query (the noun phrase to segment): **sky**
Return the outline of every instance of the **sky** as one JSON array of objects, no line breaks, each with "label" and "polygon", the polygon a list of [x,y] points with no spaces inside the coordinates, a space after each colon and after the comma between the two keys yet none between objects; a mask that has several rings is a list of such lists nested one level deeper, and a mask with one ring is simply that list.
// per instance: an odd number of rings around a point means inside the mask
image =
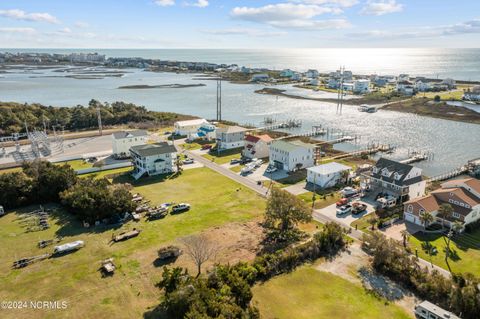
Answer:
[{"label": "sky", "polygon": [[217,49],[228,48],[243,49],[302,48],[423,47],[463,48],[480,47],[480,0],[474,0],[83,0],[79,1],[63,0],[0,0],[0,48],[206,48]]}]

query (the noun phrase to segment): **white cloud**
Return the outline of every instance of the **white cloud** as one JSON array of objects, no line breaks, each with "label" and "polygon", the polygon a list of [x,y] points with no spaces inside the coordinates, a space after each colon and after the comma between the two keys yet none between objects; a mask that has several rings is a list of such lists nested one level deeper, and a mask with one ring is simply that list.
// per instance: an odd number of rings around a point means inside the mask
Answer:
[{"label": "white cloud", "polygon": [[193,6],[200,7],[201,8],[209,6],[209,1],[207,0],[197,0],[197,2],[193,4]]},{"label": "white cloud", "polygon": [[25,11],[17,9],[13,9],[9,10],[0,10],[0,16],[17,20],[29,21],[44,22],[55,24],[59,24],[60,22],[57,18],[48,13],[26,13]]},{"label": "white cloud", "polygon": [[36,31],[35,29],[26,27],[27,28],[5,27],[1,27],[0,30],[1,33],[17,33],[28,34],[32,34],[36,33]]},{"label": "white cloud", "polygon": [[266,31],[248,28],[228,28],[230,29],[212,30],[200,30],[201,32],[214,35],[237,35],[242,36],[240,35],[255,37],[267,37],[282,36],[288,34],[285,32],[281,31]]},{"label": "white cloud", "polygon": [[329,5],[342,7],[346,8],[351,7],[355,5],[360,1],[357,0],[289,0],[293,2],[308,4],[321,5]]},{"label": "white cloud", "polygon": [[90,25],[86,22],[81,21],[77,21],[74,25],[75,27],[80,28],[88,28],[89,26]]},{"label": "white cloud", "polygon": [[[232,18],[248,21],[266,24],[278,28],[285,28],[309,30],[318,30],[343,28],[349,26],[349,22],[344,19],[331,19],[319,20],[315,18],[324,14],[339,14],[344,11],[339,7],[323,6],[315,4],[293,3],[280,3],[267,5],[260,7],[235,7],[231,13]],[[314,1],[327,3],[327,0],[301,0],[304,1]],[[329,0],[329,4],[335,1]],[[346,3],[347,0],[343,0],[342,3]]]},{"label": "white cloud", "polygon": [[403,11],[403,5],[395,1],[397,0],[383,0],[379,1],[375,0],[369,0],[359,13],[366,15],[372,15],[379,16],[392,13],[399,12]]},{"label": "white cloud", "polygon": [[160,6],[166,7],[167,6],[171,6],[175,5],[175,0],[155,0],[154,3]]},{"label": "white cloud", "polygon": [[480,19],[477,19],[451,25],[447,25],[435,27],[418,27],[413,30],[387,31],[383,30],[372,30],[347,34],[348,37],[355,38],[363,38],[384,40],[385,39],[398,39],[421,38],[433,38],[447,36],[451,36],[467,34],[480,34]]}]

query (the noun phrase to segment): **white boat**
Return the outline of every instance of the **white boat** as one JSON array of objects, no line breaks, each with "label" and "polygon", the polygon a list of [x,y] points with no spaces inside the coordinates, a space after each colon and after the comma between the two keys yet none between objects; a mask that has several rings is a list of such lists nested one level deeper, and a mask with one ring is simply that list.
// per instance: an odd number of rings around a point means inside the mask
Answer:
[{"label": "white boat", "polygon": [[377,111],[377,108],[374,106],[373,106],[366,104],[362,104],[358,109],[358,111],[362,112],[373,113]]}]

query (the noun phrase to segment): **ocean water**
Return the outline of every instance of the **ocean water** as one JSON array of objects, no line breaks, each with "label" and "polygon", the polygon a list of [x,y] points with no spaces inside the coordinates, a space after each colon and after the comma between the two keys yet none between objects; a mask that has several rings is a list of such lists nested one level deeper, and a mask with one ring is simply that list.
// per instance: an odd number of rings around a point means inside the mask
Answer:
[{"label": "ocean water", "polygon": [[[225,119],[243,123],[260,125],[266,117],[272,117],[280,121],[293,118],[302,120],[303,126],[301,131],[310,131],[312,125],[321,125],[329,130],[360,137],[356,143],[347,143],[336,146],[345,150],[363,147],[370,143],[380,143],[391,144],[397,147],[396,152],[389,156],[395,159],[405,159],[409,151],[427,151],[434,154],[434,159],[416,164],[428,175],[437,175],[464,164],[471,159],[480,157],[480,125],[423,117],[412,114],[381,110],[372,114],[358,112],[355,106],[344,106],[342,115],[336,114],[336,104],[257,94],[253,92],[265,86],[256,84],[234,84],[223,82],[223,115]],[[11,73],[0,74],[0,101],[35,102],[47,105],[62,106],[86,105],[91,98],[106,102],[123,101],[144,105],[151,110],[176,112],[195,115],[211,119],[215,117],[216,103],[216,81],[194,79],[197,75],[189,74],[161,73],[148,72],[137,69],[128,69],[123,77],[83,80],[60,77],[63,73],[58,73],[51,70],[38,70],[32,71],[16,70]],[[128,85],[157,85],[174,83],[183,84],[194,84],[203,83],[207,86],[185,88],[135,89],[124,90],[117,87]],[[303,94],[330,97],[329,93],[303,91]],[[288,86],[284,86],[289,92],[300,93],[299,89]],[[231,58],[224,55],[222,63]],[[197,60],[203,60],[203,56],[197,56]],[[132,56],[140,51],[131,51]]]},{"label": "ocean water", "polygon": [[333,71],[340,66],[359,74],[371,74],[396,75],[403,73],[419,76],[426,76],[434,78],[441,78],[450,77],[461,80],[480,80],[480,49],[449,49],[433,48],[429,49],[373,48],[352,49],[344,48],[340,49],[278,49],[272,50],[178,49],[26,49],[0,49],[0,52],[36,52],[59,53],[84,52],[97,52],[112,57],[137,57],[183,61],[236,64],[251,67],[265,67],[273,69],[280,69],[289,68],[301,71],[313,68],[323,72]]}]

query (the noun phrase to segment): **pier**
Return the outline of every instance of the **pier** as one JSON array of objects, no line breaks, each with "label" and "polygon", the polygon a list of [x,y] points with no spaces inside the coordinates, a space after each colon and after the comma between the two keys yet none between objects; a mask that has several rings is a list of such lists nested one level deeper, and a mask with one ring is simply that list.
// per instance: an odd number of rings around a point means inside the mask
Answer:
[{"label": "pier", "polygon": [[452,178],[465,174],[469,174],[473,176],[478,175],[480,174],[480,158],[470,160],[464,165],[445,173],[427,179],[427,183],[432,183],[432,182],[448,180],[448,179]]},{"label": "pier", "polygon": [[323,159],[322,160],[324,161],[340,159],[357,156],[368,155],[374,154],[380,152],[390,152],[394,150],[394,147],[390,145],[383,144],[380,144],[376,145],[372,145],[364,149],[359,150],[346,153],[344,153],[331,157]]},{"label": "pier", "polygon": [[412,151],[411,153],[409,150],[409,153],[408,158],[400,161],[398,162],[405,164],[410,164],[426,160],[430,160],[433,159],[433,153],[427,152]]}]

